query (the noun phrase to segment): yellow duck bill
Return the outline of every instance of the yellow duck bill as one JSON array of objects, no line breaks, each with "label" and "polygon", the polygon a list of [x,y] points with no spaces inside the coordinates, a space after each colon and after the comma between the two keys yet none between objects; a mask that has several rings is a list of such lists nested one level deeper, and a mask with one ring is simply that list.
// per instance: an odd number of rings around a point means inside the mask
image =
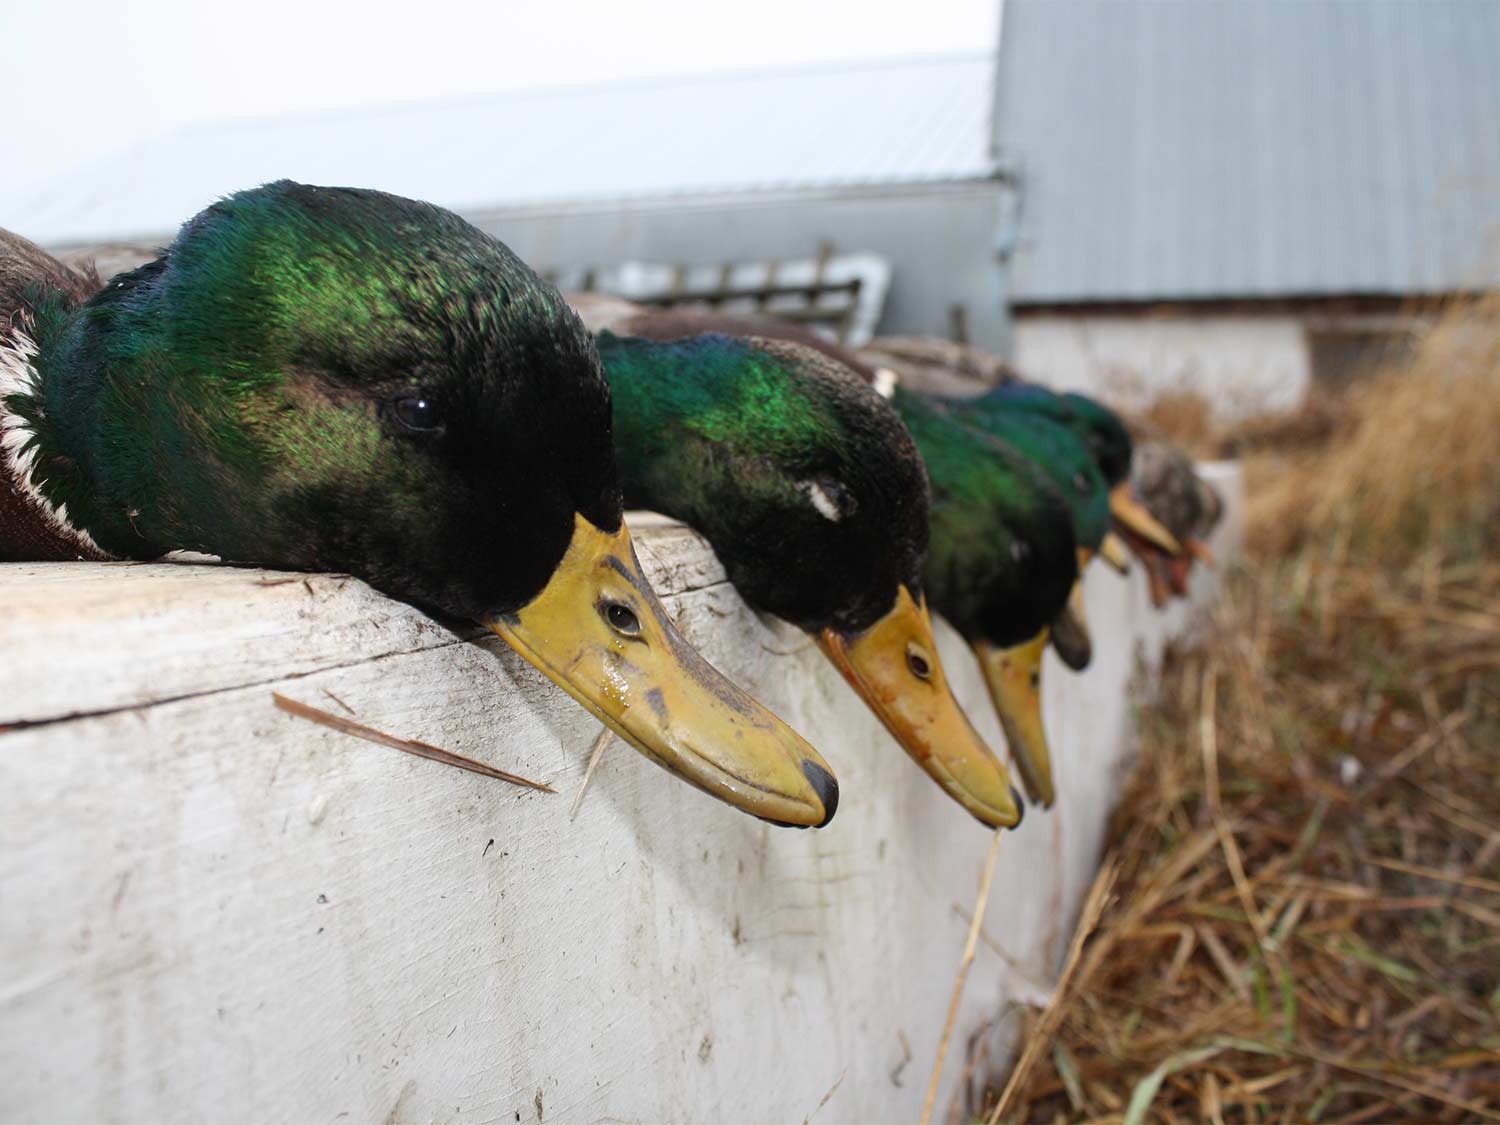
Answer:
[{"label": "yellow duck bill", "polygon": [[1108,531],[1101,542],[1098,553],[1115,571],[1122,575],[1128,575],[1131,569],[1129,549],[1125,541],[1115,531]]},{"label": "yellow duck bill", "polygon": [[1009,746],[1011,754],[1029,798],[1044,808],[1050,808],[1055,798],[1049,747],[1042,719],[1040,679],[1042,658],[1049,640],[1049,629],[1045,628],[1021,644],[1004,648],[983,642],[976,643],[974,647]]},{"label": "yellow duck bill", "polygon": [[902,585],[892,610],[868,628],[852,635],[828,628],[815,635],[821,649],[907,752],[953,799],[988,827],[1015,827],[1024,813],[1005,767],[974,729],[953,696],[940,662],[925,599],[918,600]]},{"label": "yellow duck bill", "polygon": [[[1072,588],[1066,605],[1050,625],[1049,639],[1053,649],[1067,666],[1074,671],[1083,671],[1092,661],[1092,641],[1087,618],[1082,573]],[[1080,550],[1080,557],[1086,553]]]},{"label": "yellow duck bill", "polygon": [[482,622],[637,750],[678,777],[744,812],[784,826],[820,827],[830,822],[838,803],[838,784],[824,759],[791,728],[711,666],[679,633],[641,572],[626,525],[609,534],[576,514],[574,531],[565,554],[544,589],[525,606]]},{"label": "yellow duck bill", "polygon": [[1075,582],[1069,594],[1067,608],[1077,620],[1080,626],[1087,630],[1087,615],[1082,574]]},{"label": "yellow duck bill", "polygon": [[1181,544],[1138,500],[1129,481],[1122,481],[1111,489],[1109,495],[1109,505],[1112,516],[1126,529],[1148,542],[1174,556],[1182,552]]}]

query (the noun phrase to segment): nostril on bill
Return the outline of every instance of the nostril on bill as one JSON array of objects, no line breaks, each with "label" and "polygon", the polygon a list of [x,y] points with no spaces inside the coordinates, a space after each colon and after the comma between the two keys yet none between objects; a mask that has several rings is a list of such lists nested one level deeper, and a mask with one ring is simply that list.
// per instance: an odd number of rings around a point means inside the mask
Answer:
[{"label": "nostril on bill", "polygon": [[839,789],[837,781],[830,772],[817,763],[810,760],[803,760],[802,770],[809,783],[817,793],[825,809],[825,818],[816,826],[822,828],[832,820],[837,809],[839,798]]}]

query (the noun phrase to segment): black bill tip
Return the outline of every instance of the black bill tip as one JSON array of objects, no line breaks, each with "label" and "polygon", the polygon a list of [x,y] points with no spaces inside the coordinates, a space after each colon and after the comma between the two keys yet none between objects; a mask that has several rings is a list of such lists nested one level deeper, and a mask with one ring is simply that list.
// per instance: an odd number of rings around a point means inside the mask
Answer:
[{"label": "black bill tip", "polygon": [[[1021,794],[1013,784],[1009,789],[1017,811],[1017,819],[1013,825],[1008,826],[1008,830],[1015,830],[1024,821],[1026,806]],[[978,822],[988,830],[993,831],[997,827],[994,823],[986,820],[976,814],[971,813]]]},{"label": "black bill tip", "polygon": [[[819,764],[810,760],[804,760],[801,765],[804,775],[817,794],[825,809],[825,817],[821,822],[811,827],[823,828],[832,820],[837,809],[839,798],[839,786],[832,774]],[[776,820],[770,817],[758,816],[760,820],[778,827],[790,827],[805,830],[810,825],[792,823]]]},{"label": "black bill tip", "polygon": [[821,828],[826,826],[833,818],[837,809],[839,800],[839,787],[837,781],[829,771],[817,763],[810,760],[803,760],[802,770],[809,783],[816,792],[825,809],[825,818],[816,827]]}]

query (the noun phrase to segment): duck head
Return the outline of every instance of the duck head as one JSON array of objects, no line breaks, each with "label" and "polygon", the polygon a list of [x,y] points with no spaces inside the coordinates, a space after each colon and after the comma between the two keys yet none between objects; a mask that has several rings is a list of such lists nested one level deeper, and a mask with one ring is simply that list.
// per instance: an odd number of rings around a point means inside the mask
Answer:
[{"label": "duck head", "polygon": [[626,528],[611,443],[611,397],[589,334],[557,294],[498,242],[444,209],[376,192],[282,182],[228,197],[190,220],[160,259],[113,280],[79,309],[38,326],[36,393],[9,401],[34,432],[33,485],[111,555],[148,559],[179,548],[280,568],[349,572],[393,596],[485,624],[642,753],[691,783],[746,811],[778,823],[820,826],[833,815],[838,790],[826,763],[795,733],[711,668],[678,633],[643,576]]},{"label": "duck head", "polygon": [[935,402],[897,386],[892,399],[923,454],[932,488],[931,538],[925,574],[932,604],[965,636],[977,656],[1028,796],[1046,807],[1054,801],[1050,751],[1041,715],[1041,662],[1053,622],[1065,606],[1078,574],[1078,554],[1068,505],[1040,469],[1001,440],[963,424]]},{"label": "duck head", "polygon": [[1195,560],[1212,564],[1213,557],[1204,541],[1222,516],[1223,501],[1214,488],[1197,475],[1193,462],[1182,450],[1164,442],[1148,441],[1136,447],[1131,468],[1131,487],[1146,509],[1165,527],[1182,549],[1174,555],[1159,542],[1137,535],[1126,535],[1126,540],[1146,566],[1153,601],[1160,607],[1171,594],[1186,597],[1190,572]]},{"label": "duck head", "polygon": [[890,406],[851,372],[819,353],[787,341],[710,334],[663,341],[603,334],[598,343],[615,395],[615,432],[627,504],[661,511],[694,526],[713,546],[747,604],[804,628],[912,757],[955,799],[988,826],[1013,826],[1020,814],[1005,770],[964,716],[952,694],[937,651],[921,575],[927,547],[927,485],[921,459],[908,433]]},{"label": "duck head", "polygon": [[1174,554],[1180,549],[1171,533],[1144,507],[1130,481],[1133,450],[1133,439],[1119,416],[1096,400],[1076,392],[1059,393],[1035,384],[1016,382],[995,388],[982,398],[999,407],[1048,421],[1068,429],[1087,448],[1109,488],[1109,508],[1115,525]]},{"label": "duck head", "polygon": [[1101,549],[1111,529],[1110,489],[1096,460],[1080,435],[1051,417],[1013,407],[1014,396],[999,392],[973,397],[941,399],[942,406],[956,419],[1002,441],[1042,471],[1066,505],[1073,527],[1080,576],[1063,611],[1050,627],[1050,645],[1068,667],[1081,672],[1091,662],[1092,644],[1085,613],[1081,582],[1084,569]]},{"label": "duck head", "polygon": [[1146,507],[1131,480],[1131,466],[1134,448],[1133,439],[1118,415],[1093,399],[1075,392],[1058,396],[1066,408],[1071,411],[1075,428],[1088,444],[1102,473],[1110,485],[1109,505],[1115,524],[1123,531],[1174,555],[1181,551],[1178,541]]}]

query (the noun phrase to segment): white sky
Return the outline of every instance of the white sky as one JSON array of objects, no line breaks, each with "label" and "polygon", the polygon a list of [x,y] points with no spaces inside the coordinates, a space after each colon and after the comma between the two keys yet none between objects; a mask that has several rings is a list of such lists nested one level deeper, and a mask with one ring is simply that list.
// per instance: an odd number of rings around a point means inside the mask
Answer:
[{"label": "white sky", "polygon": [[189,122],[249,117],[550,85],[988,47],[996,41],[999,0],[696,0],[538,0],[480,3],[455,0],[369,0],[351,5],[302,0],[0,0],[0,85],[7,109],[0,130],[0,227],[5,223],[3,201],[141,140]]}]

